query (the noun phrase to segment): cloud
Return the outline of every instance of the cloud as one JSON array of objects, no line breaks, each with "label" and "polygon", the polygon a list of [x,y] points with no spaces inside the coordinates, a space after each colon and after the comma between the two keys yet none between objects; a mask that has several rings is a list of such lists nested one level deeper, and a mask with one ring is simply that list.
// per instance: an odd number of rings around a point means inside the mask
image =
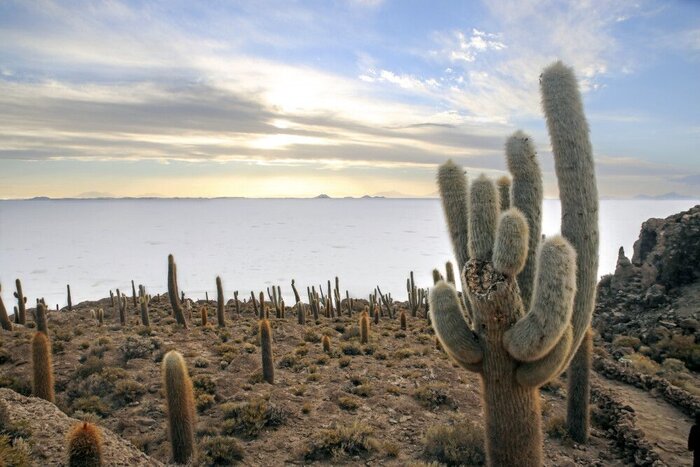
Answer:
[{"label": "cloud", "polygon": [[680,184],[681,183],[693,186],[699,186],[700,188],[700,174],[692,174],[694,175],[690,175],[682,177],[677,180]]}]

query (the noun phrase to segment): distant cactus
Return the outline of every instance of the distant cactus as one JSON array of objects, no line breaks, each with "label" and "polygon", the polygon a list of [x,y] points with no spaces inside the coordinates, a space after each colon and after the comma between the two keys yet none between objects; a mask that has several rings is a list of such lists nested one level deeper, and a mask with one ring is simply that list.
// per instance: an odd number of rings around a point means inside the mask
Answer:
[{"label": "distant cactus", "polygon": [[103,325],[104,321],[104,312],[103,308],[98,308],[96,316],[97,318],[98,323],[100,326]]},{"label": "distant cactus", "polygon": [[263,379],[270,384],[274,384],[274,369],[273,362],[272,339],[272,333],[269,321],[266,319],[261,319],[259,326],[259,335],[261,348]]},{"label": "distant cactus", "polygon": [[282,309],[282,305],[281,290],[279,286],[272,286],[272,291],[268,286],[267,290],[268,296],[275,310],[277,319],[281,319],[283,313]]},{"label": "distant cactus", "polygon": [[568,389],[567,426],[572,439],[578,442],[584,442],[588,439],[591,345],[589,327],[595,303],[599,247],[598,214],[598,197],[592,148],[589,135],[589,129],[576,79],[573,70],[559,61],[544,70],[540,80],[542,101],[553,151],[561,201],[561,224],[562,234],[576,250],[578,267],[573,316],[573,341],[568,359],[571,363],[567,379]]},{"label": "distant cactus", "polygon": [[[186,328],[188,327],[185,317],[181,302],[178,296],[177,273],[177,268],[172,253],[168,257],[168,293],[173,313],[177,323]],[[182,302],[184,302],[184,294],[183,296]]]},{"label": "distant cactus", "polygon": [[218,327],[225,327],[225,302],[222,283],[221,279],[218,275],[216,278],[217,294],[217,323]]},{"label": "distant cactus", "polygon": [[323,350],[325,353],[329,353],[331,344],[329,336],[325,335],[322,338],[322,346]]},{"label": "distant cactus", "polygon": [[259,318],[262,319],[266,319],[269,317],[265,305],[264,293],[261,291],[259,294],[259,309],[260,313]]},{"label": "distant cactus", "polygon": [[374,323],[376,326],[379,322],[381,312],[378,304],[375,304],[374,309],[374,313],[373,315],[374,319]]},{"label": "distant cactus", "polygon": [[141,321],[143,326],[150,326],[149,308],[148,308],[150,300],[148,295],[146,294],[144,285],[139,285],[139,297],[140,309]]},{"label": "distant cactus", "polygon": [[421,305],[422,299],[422,290],[417,288],[415,285],[413,271],[411,271],[408,279],[407,280],[407,287],[409,307],[412,317],[417,317]]},{"label": "distant cactus", "polygon": [[1,295],[2,289],[0,284],[0,325],[4,330],[11,331],[13,328],[12,323],[9,318],[8,314]]},{"label": "distant cactus", "polygon": [[394,317],[393,304],[393,300],[390,293],[382,294],[381,290],[378,286],[377,289],[381,302],[385,307],[387,311],[388,316],[393,319]]},{"label": "distant cactus", "polygon": [[400,327],[402,330],[406,330],[407,326],[406,319],[406,315],[404,310],[402,310],[400,316]]},{"label": "distant cactus", "polygon": [[236,315],[240,317],[240,303],[238,297],[238,291],[234,291],[234,302],[236,313]]},{"label": "distant cactus", "polygon": [[18,324],[26,325],[26,306],[27,298],[23,295],[22,286],[20,279],[16,279],[15,284],[17,289],[14,295],[18,302],[18,309],[19,315],[18,313],[19,320]]},{"label": "distant cactus", "polygon": [[369,329],[370,331],[369,317],[366,306],[366,310],[362,312],[360,319],[360,331],[361,343],[364,344],[368,343],[369,339]]},{"label": "distant cactus", "polygon": [[109,292],[110,294],[110,303],[113,308],[115,306],[114,295],[114,294],[111,289]]},{"label": "distant cactus", "polygon": [[201,320],[201,324],[204,328],[205,327],[207,326],[208,316],[208,307],[205,305],[203,305],[200,310]]},{"label": "distant cactus", "polygon": [[195,404],[192,384],[185,361],[180,353],[174,350],[169,352],[164,356],[162,366],[163,384],[165,392],[169,431],[173,461],[178,464],[185,464],[193,458],[195,451]]},{"label": "distant cactus", "polygon": [[67,300],[68,310],[71,311],[72,311],[72,301],[70,285],[68,283],[67,285]]},{"label": "distant cactus", "polygon": [[46,305],[42,302],[38,302],[36,308],[35,316],[36,320],[37,330],[43,333],[48,336],[47,311]]},{"label": "distant cactus", "polygon": [[117,289],[117,300],[119,308],[119,313],[120,323],[123,327],[127,324],[126,311],[127,304],[127,300],[126,296],[120,293],[119,289]]},{"label": "distant cactus", "polygon": [[136,289],[135,285],[134,280],[131,280],[132,290],[132,300],[134,308],[136,308],[138,307],[138,303]]},{"label": "distant cactus", "polygon": [[301,301],[296,304],[296,308],[297,320],[299,325],[305,325],[306,323],[306,314],[304,305]]},{"label": "distant cactus", "polygon": [[296,288],[294,279],[291,280],[291,285],[295,298],[295,303],[298,303],[300,300],[300,296]]},{"label": "distant cactus", "polygon": [[[464,172],[450,161],[441,167],[438,173],[441,195],[456,255],[464,261],[463,283],[472,311],[473,327],[465,320],[463,305],[452,285],[440,280],[430,293],[430,317],[437,336],[448,355],[464,368],[481,373],[487,438],[486,447],[488,465],[541,466],[543,461],[539,386],[561,373],[578,346],[577,336],[582,336],[588,329],[592,308],[576,308],[574,303],[577,287],[577,260],[580,292],[581,273],[597,263],[597,205],[592,160],[582,151],[563,155],[555,143],[557,136],[552,136],[556,167],[562,200],[562,236],[551,236],[539,245],[541,216],[541,180],[532,144],[528,137],[519,132],[509,139],[506,148],[509,168],[513,177],[511,208],[502,212],[498,192],[494,184],[482,176],[472,184],[467,204],[467,184]],[[580,126],[567,107],[574,97],[566,92],[555,105],[562,121],[560,142],[575,148],[581,138],[575,135]],[[542,81],[545,110],[549,99],[544,87],[551,86],[562,93],[562,82],[550,83],[546,69]],[[586,238],[589,243],[580,254],[575,238]],[[567,235],[567,222],[577,224],[576,236]],[[534,264],[532,278],[525,273],[530,263]],[[551,117],[547,109],[549,126]]]},{"label": "distant cactus", "polygon": [[98,467],[102,466],[102,438],[100,430],[96,425],[86,422],[80,422],[73,426],[68,436],[68,467]]},{"label": "distant cactus", "polygon": [[54,380],[51,353],[51,348],[49,340],[45,333],[41,332],[36,332],[33,337],[31,342],[32,370],[33,377],[32,384],[33,395],[53,403],[54,401]]},{"label": "distant cactus", "polygon": [[511,181],[509,177],[505,176],[499,178],[496,182],[499,194],[500,204],[500,212],[504,211],[510,208],[510,193]]}]

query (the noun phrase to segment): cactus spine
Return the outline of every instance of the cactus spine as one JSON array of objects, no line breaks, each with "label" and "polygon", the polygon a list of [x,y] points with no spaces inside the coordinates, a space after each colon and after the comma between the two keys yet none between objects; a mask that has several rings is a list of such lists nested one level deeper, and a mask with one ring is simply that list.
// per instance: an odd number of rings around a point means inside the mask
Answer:
[{"label": "cactus spine", "polygon": [[23,295],[22,286],[20,279],[16,279],[15,283],[16,285],[16,291],[14,295],[18,302],[18,309],[19,315],[18,313],[19,320],[18,324],[26,325],[26,306],[27,298]]},{"label": "cactus spine", "polygon": [[13,328],[12,324],[7,313],[7,310],[4,304],[1,293],[3,291],[0,284],[0,325],[4,330],[11,331]]},{"label": "cactus spine", "polygon": [[369,340],[369,327],[370,329],[368,310],[367,312],[367,306],[362,313],[360,319],[360,330],[361,344],[366,344]]},{"label": "cactus spine", "polygon": [[52,365],[50,342],[45,333],[41,332],[36,332],[33,337],[31,343],[32,365],[32,374],[33,372],[32,387],[34,396],[41,398],[53,403],[54,401],[54,379]]},{"label": "cactus spine", "polygon": [[174,350],[167,353],[163,360],[162,366],[163,384],[165,392],[169,429],[168,431],[170,439],[173,459],[176,464],[185,464],[193,457],[195,449],[195,408],[193,390],[185,361],[180,353]]},{"label": "cactus spine", "polygon": [[102,438],[100,430],[96,425],[86,422],[81,422],[73,426],[68,436],[68,467],[100,467],[102,464]]},{"label": "cactus spine", "polygon": [[168,293],[173,313],[177,322],[185,328],[188,328],[181,302],[178,297],[177,272],[177,268],[172,253],[168,257]]},{"label": "cactus spine", "polygon": [[218,275],[216,279],[217,293],[217,325],[220,327],[225,327],[225,308],[223,288],[221,279]]},{"label": "cactus spine", "polygon": [[330,345],[331,345],[329,336],[325,335],[322,338],[322,346],[323,350],[325,353],[329,353],[330,351]]},{"label": "cactus spine", "polygon": [[67,300],[68,310],[71,311],[72,311],[72,300],[70,286],[71,285],[67,284]]},{"label": "cactus spine", "polygon": [[[550,237],[537,246],[537,254],[533,259],[533,237],[540,239],[541,179],[529,138],[518,131],[507,143],[508,164],[513,177],[512,208],[499,214],[501,206],[496,186],[482,176],[473,183],[469,195],[469,215],[457,212],[455,201],[468,197],[457,192],[468,187],[463,172],[450,161],[440,168],[438,177],[444,210],[450,227],[468,218],[467,237],[462,229],[449,228],[458,259],[468,257],[462,276],[464,290],[471,306],[473,327],[469,326],[455,288],[440,280],[430,293],[430,317],[441,344],[450,357],[466,369],[481,373],[487,436],[487,460],[489,465],[542,466],[542,437],[538,387],[562,372],[587,331],[591,318],[593,292],[588,292],[587,274],[597,267],[597,196],[585,121],[571,70],[558,63],[545,70],[542,79],[542,92],[555,155],[555,163],[562,201],[562,236]],[[522,274],[530,261],[534,264],[530,299],[524,296],[530,280]],[[576,308],[574,301],[584,287],[584,304]],[[578,250],[578,240],[588,242]],[[456,250],[466,246],[469,254]],[[522,206],[526,199],[534,205]]]},{"label": "cactus spine", "polygon": [[540,81],[542,101],[553,151],[561,201],[562,223],[562,235],[572,243],[578,255],[577,291],[574,304],[573,319],[573,343],[568,359],[571,363],[567,380],[569,389],[567,413],[567,422],[569,433],[575,441],[582,442],[588,439],[589,411],[590,335],[588,331],[595,301],[598,261],[599,236],[598,227],[598,198],[592,149],[589,137],[589,129],[576,79],[573,70],[558,61],[544,70]]},{"label": "cactus spine", "polygon": [[263,379],[270,384],[274,384],[274,368],[273,363],[272,340],[272,333],[269,321],[266,319],[261,319],[259,327],[259,335],[261,347]]}]

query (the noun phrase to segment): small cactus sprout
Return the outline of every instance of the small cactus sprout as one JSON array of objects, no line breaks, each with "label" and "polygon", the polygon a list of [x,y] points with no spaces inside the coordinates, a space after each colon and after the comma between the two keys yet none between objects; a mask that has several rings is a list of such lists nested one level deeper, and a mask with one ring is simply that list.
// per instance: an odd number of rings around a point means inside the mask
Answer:
[{"label": "small cactus sprout", "polygon": [[3,291],[0,284],[0,325],[4,330],[11,331],[13,328],[12,324],[7,313],[7,310],[4,304],[1,293]]},{"label": "small cactus sprout", "polygon": [[261,348],[263,376],[264,380],[270,384],[274,384],[274,369],[273,362],[272,339],[272,333],[269,321],[266,319],[261,319],[259,326],[259,335]]},{"label": "small cactus sprout", "polygon": [[18,324],[26,325],[26,306],[27,298],[23,295],[22,286],[20,279],[16,279],[15,283],[16,285],[16,291],[14,295],[18,302],[18,309],[19,315],[18,313],[19,320]]},{"label": "small cactus sprout", "polygon": [[360,319],[360,331],[361,343],[364,344],[368,343],[369,339],[369,331],[370,325],[369,320],[368,307],[365,307],[365,309],[362,313]]},{"label": "small cactus sprout", "polygon": [[170,351],[164,356],[162,366],[163,384],[165,392],[169,431],[173,461],[178,464],[185,464],[193,457],[195,449],[195,407],[193,390],[186,364],[181,354],[176,351]]},{"label": "small cactus sprout", "polygon": [[330,353],[330,346],[331,344],[329,336],[325,335],[322,338],[322,347],[324,352],[326,353]]},{"label": "small cactus sprout", "polygon": [[203,327],[206,327],[207,325],[208,312],[208,308],[206,305],[202,306],[200,311],[201,315],[201,323]]},{"label": "small cactus sprout", "polygon": [[[438,176],[443,205],[457,258],[466,259],[461,278],[470,309],[469,321],[465,316],[464,306],[452,284],[439,280],[430,293],[430,318],[438,338],[448,356],[462,367],[480,374],[485,417],[487,465],[541,466],[543,462],[540,400],[539,387],[560,374],[577,351],[589,328],[594,294],[597,262],[597,198],[588,131],[572,71],[558,63],[546,69],[541,78],[543,101],[551,138],[562,205],[562,236],[553,235],[540,242],[542,183],[532,141],[519,131],[506,142],[506,155],[512,179],[510,208],[503,210],[496,185],[483,176],[474,181],[469,189],[462,171],[449,161],[440,168]],[[454,200],[468,197],[470,201],[459,213]],[[583,397],[582,392],[575,388],[569,392],[569,405],[572,397]],[[587,413],[577,412],[587,426]],[[442,179],[444,173],[461,175]],[[466,238],[461,222],[467,220]]]},{"label": "small cactus sprout", "polygon": [[510,177],[504,176],[499,178],[496,182],[499,194],[500,204],[500,211],[502,212],[510,208],[510,192],[511,182]]},{"label": "small cactus sprout", "polygon": [[67,288],[67,300],[68,310],[71,311],[72,311],[72,301],[70,285],[68,283]]},{"label": "small cactus sprout", "polygon": [[87,422],[80,422],[73,426],[68,436],[68,467],[98,467],[102,466],[102,437],[99,428],[94,424]]},{"label": "small cactus sprout", "polygon": [[47,313],[47,309],[44,303],[38,302],[36,307],[36,311],[35,315],[37,328],[38,331],[43,333],[48,336]]},{"label": "small cactus sprout", "polygon": [[218,327],[225,327],[225,302],[222,283],[221,278],[217,276],[216,278],[217,294],[217,323]]},{"label": "small cactus sprout", "polygon": [[31,342],[32,370],[33,377],[32,384],[33,395],[53,403],[54,401],[54,378],[53,373],[50,342],[45,333],[41,332],[36,332],[33,337]]},{"label": "small cactus sprout", "polygon": [[172,254],[168,255],[168,293],[173,313],[177,323],[186,328],[188,327],[182,306],[182,302],[184,302],[184,292],[181,302],[178,296],[177,273],[177,267]]},{"label": "small cactus sprout", "polygon": [[406,321],[406,315],[404,310],[402,310],[400,316],[400,326],[401,330],[406,330],[407,326]]}]

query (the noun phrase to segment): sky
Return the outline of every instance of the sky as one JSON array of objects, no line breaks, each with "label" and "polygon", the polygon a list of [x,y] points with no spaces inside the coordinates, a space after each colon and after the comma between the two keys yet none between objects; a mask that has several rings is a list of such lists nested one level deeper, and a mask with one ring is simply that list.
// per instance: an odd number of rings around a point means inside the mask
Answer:
[{"label": "sky", "polygon": [[504,142],[518,128],[534,137],[544,175],[546,197],[557,197],[551,152],[540,104],[538,78],[543,68],[557,58],[574,67],[580,81],[594,149],[600,196],[618,198],[670,193],[700,198],[700,0],[509,0],[477,2],[392,0],[256,1],[102,1],[0,0],[0,198],[100,196],[287,197],[380,195],[406,197],[436,196],[435,167],[449,158],[464,166],[471,178],[483,173],[495,177],[505,174]]}]

